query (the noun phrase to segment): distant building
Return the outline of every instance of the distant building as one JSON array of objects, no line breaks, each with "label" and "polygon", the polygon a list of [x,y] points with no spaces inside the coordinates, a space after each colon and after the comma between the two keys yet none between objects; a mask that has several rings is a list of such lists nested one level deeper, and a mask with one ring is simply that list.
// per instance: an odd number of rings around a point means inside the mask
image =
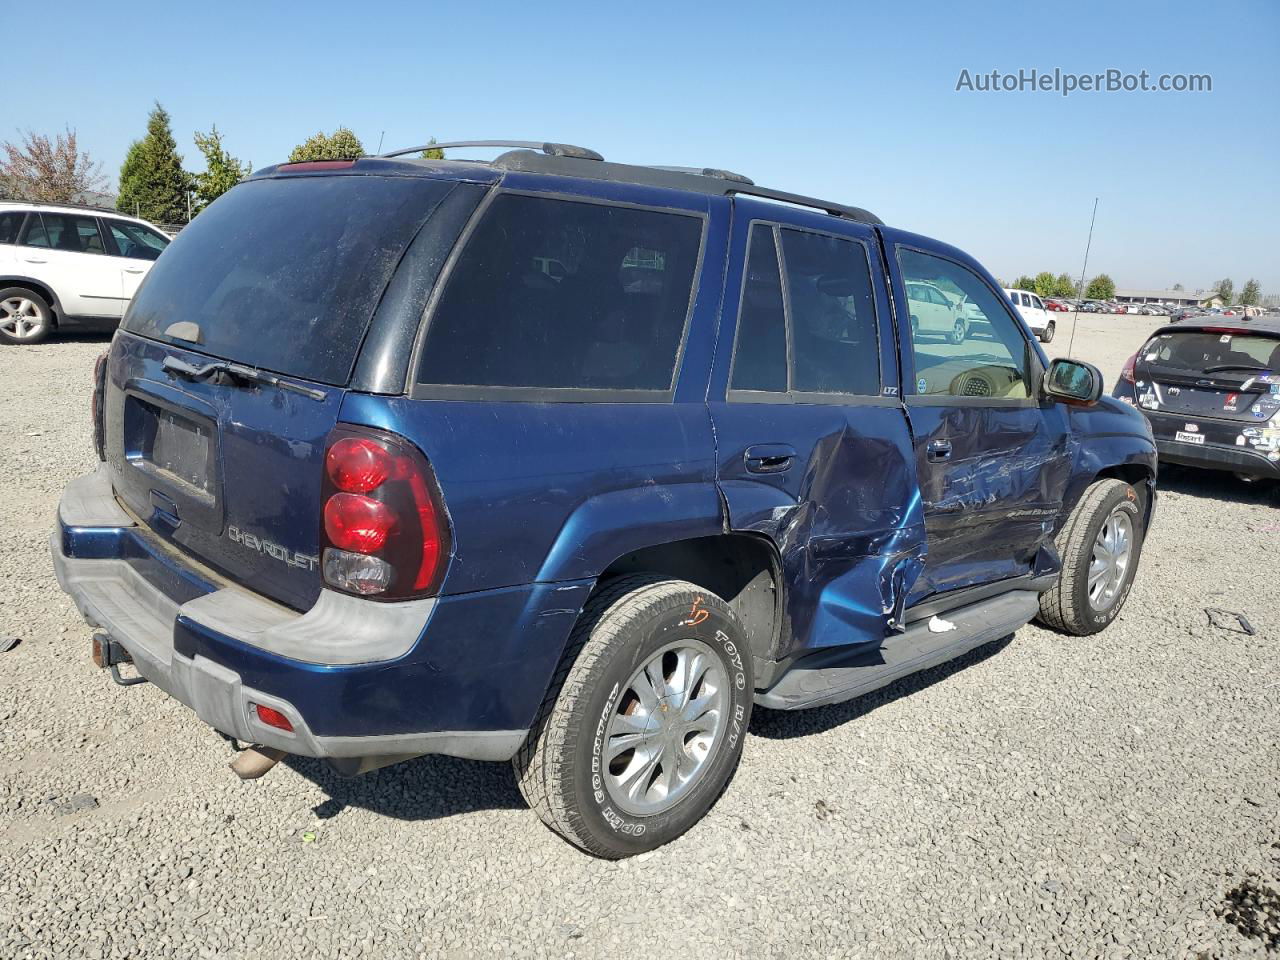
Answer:
[{"label": "distant building", "polygon": [[1154,290],[1116,289],[1115,300],[1121,303],[1156,303],[1186,307],[1211,306],[1221,306],[1223,301],[1212,291]]}]

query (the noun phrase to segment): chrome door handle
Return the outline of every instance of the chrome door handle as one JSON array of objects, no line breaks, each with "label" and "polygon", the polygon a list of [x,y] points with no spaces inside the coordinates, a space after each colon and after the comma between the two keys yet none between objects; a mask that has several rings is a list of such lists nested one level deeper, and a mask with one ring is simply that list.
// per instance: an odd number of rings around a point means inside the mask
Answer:
[{"label": "chrome door handle", "polygon": [[950,441],[946,439],[937,439],[929,442],[927,446],[927,460],[934,462],[943,461],[949,459],[952,453],[952,445]]}]

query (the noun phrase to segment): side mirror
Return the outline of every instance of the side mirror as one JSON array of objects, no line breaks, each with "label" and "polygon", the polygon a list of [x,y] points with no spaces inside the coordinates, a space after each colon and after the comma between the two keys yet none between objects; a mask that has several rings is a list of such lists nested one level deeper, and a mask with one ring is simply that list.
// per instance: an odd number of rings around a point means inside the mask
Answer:
[{"label": "side mirror", "polygon": [[1044,397],[1074,405],[1087,406],[1097,403],[1103,393],[1103,378],[1101,372],[1093,365],[1082,361],[1060,358],[1052,361],[1043,378],[1042,389]]}]

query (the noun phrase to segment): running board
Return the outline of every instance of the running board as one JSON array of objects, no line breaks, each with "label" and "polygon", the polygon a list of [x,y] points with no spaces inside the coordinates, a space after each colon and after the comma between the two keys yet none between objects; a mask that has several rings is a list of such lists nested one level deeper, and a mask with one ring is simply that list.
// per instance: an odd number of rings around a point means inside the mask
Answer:
[{"label": "running board", "polygon": [[878,647],[862,644],[816,651],[796,662],[769,690],[755,694],[756,704],[775,710],[796,710],[832,704],[862,696],[903,677],[949,661],[977,647],[1005,637],[1030,621],[1038,611],[1038,592],[1031,590],[1015,590],[947,612],[945,620],[955,625],[954,631],[930,632],[927,620],[911,625],[905,632],[887,637]]}]

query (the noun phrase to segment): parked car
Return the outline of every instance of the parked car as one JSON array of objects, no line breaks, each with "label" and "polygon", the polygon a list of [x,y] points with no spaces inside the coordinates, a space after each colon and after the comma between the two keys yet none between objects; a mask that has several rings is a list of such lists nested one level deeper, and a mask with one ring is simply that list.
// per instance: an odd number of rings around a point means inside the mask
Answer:
[{"label": "parked car", "polygon": [[1161,326],[1126,363],[1112,395],[1139,408],[1150,421],[1161,461],[1233,472],[1245,478],[1280,478],[1280,316],[1233,324],[1206,316]]},{"label": "parked car", "polygon": [[[1077,360],[1047,360],[988,271],[956,247],[887,226],[864,209],[757,187],[744,177],[607,163],[586,149],[549,143],[482,163],[401,156],[270,166],[229,190],[182,232],[159,261],[96,369],[92,410],[99,467],[66,488],[50,544],[58,579],[95,631],[94,658],[123,681],[148,679],[222,733],[251,745],[232,764],[240,776],[260,776],[286,753],[324,758],[346,775],[431,752],[513,764],[524,797],[549,827],[600,857],[626,857],[673,839],[701,819],[729,783],[756,704],[786,711],[845,701],[1008,634],[1034,617],[1069,634],[1102,631],[1125,605],[1154,505],[1155,449],[1144,418],[1103,391],[1098,369]],[[988,333],[956,343],[911,329],[911,289],[953,291],[981,312]],[[643,262],[655,279],[631,290],[622,271]],[[564,265],[560,281],[539,267],[546,257]]]},{"label": "parked car", "polygon": [[1042,343],[1048,343],[1053,340],[1056,330],[1056,322],[1050,315],[1039,296],[1029,291],[1013,289],[1005,289],[1005,293],[1029,328]]},{"label": "parked car", "polygon": [[118,325],[125,309],[151,265],[170,242],[170,238],[152,224],[102,208],[0,200],[0,344],[31,344],[40,342],[56,330],[112,330]]},{"label": "parked car", "polygon": [[1047,299],[1043,301],[1044,309],[1055,312],[1068,312],[1073,308],[1070,304],[1064,301],[1056,299]]},{"label": "parked car", "polygon": [[912,332],[916,334],[945,336],[952,344],[962,344],[968,335],[969,316],[962,305],[934,284],[922,281],[906,283],[905,288]]}]

